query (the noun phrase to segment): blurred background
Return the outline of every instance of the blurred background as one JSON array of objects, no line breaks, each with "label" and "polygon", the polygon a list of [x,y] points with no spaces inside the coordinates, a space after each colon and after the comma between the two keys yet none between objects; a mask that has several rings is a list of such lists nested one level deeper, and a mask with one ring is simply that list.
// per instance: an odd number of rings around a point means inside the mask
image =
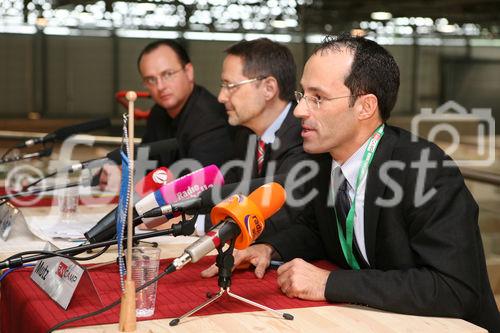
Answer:
[{"label": "blurred background", "polygon": [[[496,294],[500,296],[500,165],[498,161],[500,125],[494,121],[500,117],[500,0],[363,0],[266,0],[155,0],[149,1],[25,0],[1,0],[0,7],[0,147],[6,147],[36,132],[45,133],[78,120],[107,116],[114,119],[114,129],[100,134],[121,136],[120,116],[125,109],[115,101],[115,93],[121,90],[144,90],[136,66],[137,57],[141,49],[153,39],[179,38],[187,49],[194,65],[197,82],[217,94],[224,48],[240,40],[265,37],[285,43],[291,49],[297,63],[300,77],[303,65],[314,48],[325,35],[347,31],[370,38],[385,46],[395,57],[401,69],[401,85],[398,102],[390,122],[409,129],[417,129],[419,135],[428,137],[435,120],[419,116],[422,111],[433,113],[466,113],[472,116],[466,121],[450,122],[460,135],[460,145],[449,153],[456,159],[477,160],[481,163],[461,167],[469,186],[480,206],[480,223],[492,286]],[[452,140],[450,133],[441,133],[432,139],[446,149]],[[145,109],[152,103],[146,99],[139,103]],[[139,136],[144,122],[138,121]],[[478,110],[489,111],[479,116]]]}]

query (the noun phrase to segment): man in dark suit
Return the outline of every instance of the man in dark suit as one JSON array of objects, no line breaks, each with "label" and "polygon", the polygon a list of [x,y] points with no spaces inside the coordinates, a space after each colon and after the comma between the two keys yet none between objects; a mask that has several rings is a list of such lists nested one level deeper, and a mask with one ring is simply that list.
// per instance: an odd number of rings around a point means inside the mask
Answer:
[{"label": "man in dark suit", "polygon": [[[319,195],[305,207],[304,213],[290,228],[259,244],[237,253],[236,262],[248,261],[256,266],[255,275],[262,277],[273,256],[287,262],[278,269],[278,284],[286,296],[314,300],[355,303],[407,314],[458,317],[495,332],[500,330],[500,318],[489,284],[480,234],[477,222],[478,207],[465,185],[459,170],[442,150],[430,142],[414,138],[406,131],[385,124],[396,101],[399,84],[399,70],[392,56],[374,41],[342,34],[338,39],[328,39],[315,51],[306,64],[301,82],[304,92],[297,93],[298,105],[293,113],[302,120],[304,150],[316,154],[320,172],[315,180]],[[305,260],[326,259],[338,265],[340,269],[330,271],[319,268]],[[214,272],[210,269],[205,276]]]},{"label": "man in dark suit", "polygon": [[[187,173],[203,166],[214,164],[219,167],[232,157],[233,147],[232,130],[228,123],[224,108],[210,92],[202,86],[195,84],[194,75],[194,69],[186,50],[177,42],[173,40],[160,40],[148,44],[141,52],[138,58],[137,64],[143,83],[148,90],[155,104],[151,109],[146,124],[146,130],[142,139],[143,144],[166,139],[176,139],[178,148],[162,152],[159,156],[152,157],[158,165],[170,167],[176,162],[180,161],[176,166],[174,173]],[[111,170],[117,166],[106,166],[101,173],[100,182],[101,188],[117,188],[120,177],[120,170]]]},{"label": "man in dark suit", "polygon": [[[296,66],[290,50],[283,45],[265,38],[248,41],[242,41],[229,47],[226,51],[227,55],[223,63],[221,78],[222,82],[218,100],[225,105],[229,124],[237,127],[234,144],[234,160],[224,168],[226,184],[262,177],[270,178],[276,175],[285,175],[293,171],[296,165],[307,158],[302,146],[301,129],[300,121],[293,116],[294,102],[294,90],[296,86]],[[273,233],[285,226],[295,214],[288,205],[266,223],[265,234]],[[298,186],[292,194],[296,196],[302,196],[303,187]],[[302,174],[296,171],[297,178]],[[210,226],[207,221],[205,228]]]},{"label": "man in dark suit", "polygon": [[224,108],[208,90],[194,83],[194,69],[186,50],[177,42],[170,40],[162,40],[151,43],[144,48],[138,59],[138,67],[143,81],[155,103],[148,118],[143,141],[145,143],[171,138],[176,138],[178,142],[178,150],[165,152],[161,154],[159,161],[161,166],[169,166],[175,162],[187,158],[196,160],[203,166],[214,164],[220,167],[223,163],[231,157],[232,149],[232,141],[230,135],[230,130]]}]

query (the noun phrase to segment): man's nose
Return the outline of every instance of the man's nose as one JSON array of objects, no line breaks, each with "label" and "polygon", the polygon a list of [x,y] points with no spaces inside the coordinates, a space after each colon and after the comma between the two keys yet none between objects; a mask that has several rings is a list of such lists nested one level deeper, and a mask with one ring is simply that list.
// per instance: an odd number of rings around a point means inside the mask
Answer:
[{"label": "man's nose", "polygon": [[218,98],[217,98],[219,102],[224,104],[225,103],[228,101],[227,93],[224,91],[227,89],[221,88],[218,95]]},{"label": "man's nose", "polygon": [[296,106],[294,110],[293,111],[294,116],[297,118],[301,119],[307,117],[309,114],[309,112],[305,101],[302,99]]}]

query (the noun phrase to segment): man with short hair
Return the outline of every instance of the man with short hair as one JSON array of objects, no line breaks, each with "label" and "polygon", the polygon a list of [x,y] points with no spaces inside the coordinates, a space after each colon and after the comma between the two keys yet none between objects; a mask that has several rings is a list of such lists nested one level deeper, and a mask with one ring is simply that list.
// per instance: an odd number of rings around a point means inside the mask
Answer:
[{"label": "man with short hair", "polygon": [[160,159],[160,165],[168,166],[181,159],[188,158],[194,159],[204,166],[214,164],[220,167],[223,163],[231,157],[232,145],[230,130],[223,107],[209,91],[195,83],[193,66],[185,49],[178,42],[171,40],[160,40],[147,45],[141,53],[138,59],[138,67],[144,84],[149,91],[155,103],[148,118],[143,142],[146,143],[169,138],[176,138],[178,142],[178,151],[163,152]]},{"label": "man with short hair", "polygon": [[[413,138],[408,131],[385,124],[396,101],[399,84],[399,69],[394,59],[383,47],[365,38],[343,35],[324,41],[307,61],[301,81],[304,92],[296,92],[298,103],[294,113],[301,120],[305,151],[316,155],[320,171],[314,182],[319,195],[308,204],[303,213],[288,229],[266,239],[266,243],[257,244],[237,253],[235,264],[247,261],[255,265],[256,276],[263,277],[272,257],[286,261],[278,270],[278,285],[287,296],[311,300],[327,300],[333,302],[362,304],[389,311],[418,315],[455,317],[464,319],[494,332],[500,330],[500,319],[489,283],[477,219],[478,207],[465,185],[459,170],[440,148],[426,140]],[[325,258],[341,267],[333,271],[325,270],[305,261]],[[201,274],[208,277],[217,271],[213,267]]]},{"label": "man with short hair", "polygon": [[[226,183],[263,177],[271,177],[277,175],[287,175],[295,165],[309,157],[303,152],[300,121],[293,116],[294,100],[293,93],[296,86],[296,67],[292,54],[286,46],[265,38],[248,41],[242,41],[233,45],[226,50],[226,56],[223,63],[221,77],[222,82],[218,100],[225,105],[230,125],[239,126],[236,131],[234,145],[236,159],[244,163],[244,167],[232,168],[225,177]],[[266,223],[264,234],[271,234],[286,227],[297,211],[287,205]],[[297,196],[301,196],[305,186],[297,186],[293,193]],[[211,226],[207,223],[205,228]]]},{"label": "man with short hair", "polygon": [[[183,159],[193,159],[203,166],[214,164],[221,168],[223,163],[230,159],[233,151],[232,140],[232,130],[228,123],[224,108],[208,90],[196,84],[194,78],[194,69],[186,50],[177,42],[173,40],[159,40],[149,44],[143,49],[138,58],[137,65],[143,82],[155,103],[151,110],[146,123],[146,130],[142,139],[143,144],[166,139],[176,139],[178,148],[163,152],[158,156],[151,157],[161,166],[169,166]],[[105,166],[100,177],[100,187],[113,189],[118,187],[120,172],[112,171],[113,166]],[[188,168],[182,172],[188,172],[191,165],[179,166]]]}]

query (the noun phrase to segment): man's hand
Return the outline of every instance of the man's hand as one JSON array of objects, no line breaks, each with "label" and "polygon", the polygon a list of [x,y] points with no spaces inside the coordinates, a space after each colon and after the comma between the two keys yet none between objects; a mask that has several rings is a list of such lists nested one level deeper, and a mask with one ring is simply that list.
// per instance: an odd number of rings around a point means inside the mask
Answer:
[{"label": "man's hand", "polygon": [[277,269],[278,277],[277,282],[283,293],[292,298],[296,297],[307,300],[325,300],[325,296],[324,296],[327,280],[330,273],[329,271],[319,268],[300,259],[295,259],[284,264]]},{"label": "man's hand", "polygon": [[[235,261],[234,266],[235,267],[239,266],[240,264],[249,263],[255,266],[255,275],[259,278],[263,278],[264,275],[267,268],[270,264],[272,254],[274,250],[270,245],[266,244],[257,244],[243,250],[234,250],[234,257]],[[218,270],[215,264],[214,264],[207,269],[201,272],[201,276],[206,278],[211,277],[217,274]]]}]

